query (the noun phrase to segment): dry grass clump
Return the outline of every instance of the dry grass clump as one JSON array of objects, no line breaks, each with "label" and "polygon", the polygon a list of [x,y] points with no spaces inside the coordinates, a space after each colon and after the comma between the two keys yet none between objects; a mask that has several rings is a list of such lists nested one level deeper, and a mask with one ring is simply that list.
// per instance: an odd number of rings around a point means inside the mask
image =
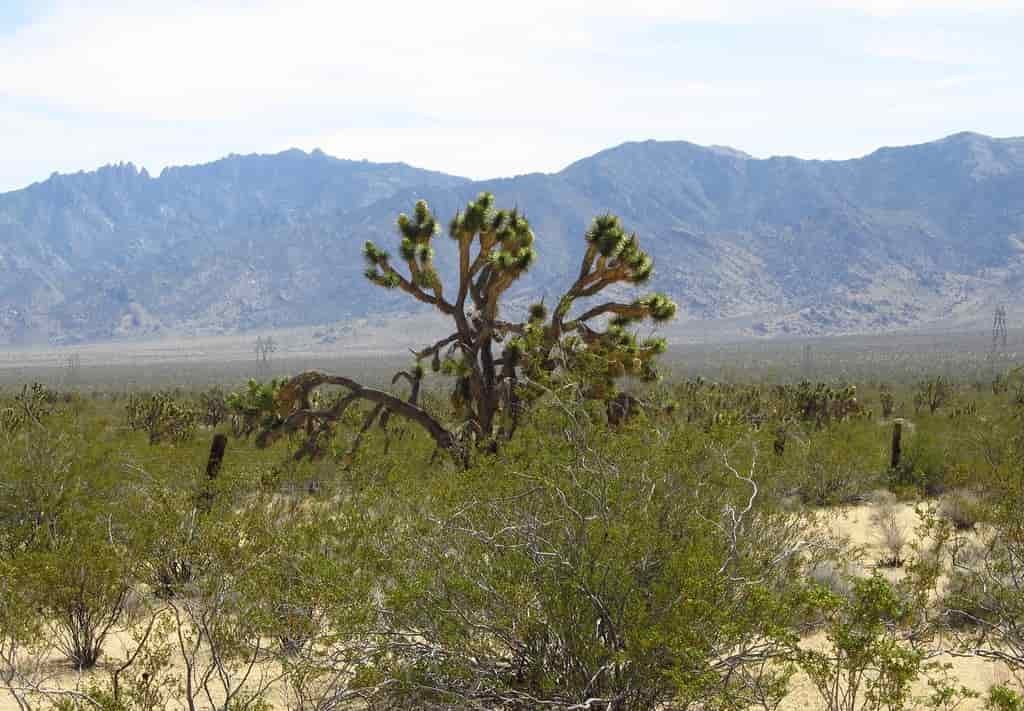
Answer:
[{"label": "dry grass clump", "polygon": [[838,595],[849,598],[853,592],[853,581],[858,578],[863,577],[867,574],[862,566],[854,562],[843,562],[832,560],[825,560],[815,564],[808,572],[809,578],[815,583]]},{"label": "dry grass clump", "polygon": [[876,536],[884,551],[883,557],[877,562],[881,567],[898,568],[903,567],[904,561],[903,552],[908,544],[908,537],[906,527],[899,522],[897,499],[889,492],[880,492],[873,497],[876,502],[876,509],[871,513],[870,521],[876,529]]}]

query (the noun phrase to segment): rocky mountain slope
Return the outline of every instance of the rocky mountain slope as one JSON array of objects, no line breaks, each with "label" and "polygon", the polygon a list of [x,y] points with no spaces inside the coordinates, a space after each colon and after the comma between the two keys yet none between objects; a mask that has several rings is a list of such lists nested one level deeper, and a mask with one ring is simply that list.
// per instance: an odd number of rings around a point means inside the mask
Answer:
[{"label": "rocky mountain slope", "polygon": [[[751,334],[821,334],[872,331],[987,318],[994,303],[1024,304],[1019,287],[1024,279],[1024,139],[996,139],[966,133],[918,146],[882,149],[855,161],[810,161],[781,157],[759,160],[734,150],[679,142],[628,143],[582,160],[557,173],[475,182],[400,165],[344,161],[294,150],[271,156],[233,156],[209,165],[168,169],[155,179],[127,164],[52,179],[0,197],[0,342],[71,342],[163,333],[212,333],[344,320],[371,313],[410,310],[407,300],[368,286],[362,277],[361,245],[368,237],[390,246],[395,216],[423,196],[444,220],[480,190],[494,191],[501,205],[519,205],[537,232],[540,261],[515,292],[520,304],[546,294],[552,300],[582,253],[582,234],[594,214],[617,212],[658,260],[653,288],[670,293],[680,302],[683,329],[690,320],[728,319]],[[439,262],[451,260],[449,243],[439,239]]]}]

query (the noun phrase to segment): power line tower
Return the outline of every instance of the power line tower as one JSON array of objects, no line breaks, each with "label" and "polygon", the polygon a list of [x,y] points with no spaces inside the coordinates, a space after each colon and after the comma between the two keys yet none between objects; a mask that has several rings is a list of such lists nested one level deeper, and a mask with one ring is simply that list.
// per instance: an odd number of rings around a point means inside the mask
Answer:
[{"label": "power line tower", "polygon": [[993,356],[1006,351],[1007,345],[1007,334],[1006,309],[1002,306],[998,306],[995,311],[994,315],[992,331],[992,350]]},{"label": "power line tower", "polygon": [[1001,362],[1006,355],[1007,341],[1006,308],[1000,305],[995,310],[993,318],[991,349],[988,355],[988,358],[993,377],[997,377],[1001,368]]},{"label": "power line tower", "polygon": [[269,363],[274,352],[278,351],[278,345],[271,335],[264,338],[259,336],[256,341],[254,350],[258,361],[261,365],[265,365]]}]

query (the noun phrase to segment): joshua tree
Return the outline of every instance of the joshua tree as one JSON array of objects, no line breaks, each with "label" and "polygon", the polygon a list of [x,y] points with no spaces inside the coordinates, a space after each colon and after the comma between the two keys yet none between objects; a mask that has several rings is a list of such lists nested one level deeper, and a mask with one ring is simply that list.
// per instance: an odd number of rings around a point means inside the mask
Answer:
[{"label": "joshua tree", "polygon": [[[265,444],[283,433],[305,428],[311,441],[331,433],[333,424],[354,401],[363,400],[374,404],[362,431],[395,415],[420,424],[440,447],[464,461],[472,443],[492,449],[513,435],[525,406],[562,383],[569,372],[587,397],[610,403],[616,398],[615,380],[628,374],[649,380],[658,378],[653,361],[666,348],[662,338],[639,341],[628,326],[649,319],[658,323],[673,318],[677,306],[665,296],[654,294],[630,302],[604,301],[574,315],[576,304],[600,295],[612,286],[644,284],[652,275],[653,261],[640,247],[637,235],[627,233],[613,214],[597,217],[585,235],[586,246],[578,274],[550,312],[542,303],[532,305],[526,321],[506,321],[501,311],[503,296],[535,261],[534,235],[526,218],[516,210],[495,209],[493,195],[484,193],[455,216],[447,230],[458,251],[457,285],[449,291],[435,267],[433,241],[441,229],[425,201],[417,202],[412,215],[401,214],[397,220],[400,242],[397,259],[371,242],[365,243],[366,277],[378,287],[400,290],[453,320],[453,332],[414,354],[418,364],[411,371],[400,373],[413,387],[414,396],[408,402],[385,392],[365,387],[348,378],[307,371],[280,385],[275,392],[276,415],[267,422],[259,441]],[[455,380],[451,401],[458,420],[452,426],[420,407],[416,400],[424,370],[422,361]],[[317,388],[332,385],[348,390],[330,406],[314,409]],[[319,455],[319,446],[302,447],[298,455]]]}]

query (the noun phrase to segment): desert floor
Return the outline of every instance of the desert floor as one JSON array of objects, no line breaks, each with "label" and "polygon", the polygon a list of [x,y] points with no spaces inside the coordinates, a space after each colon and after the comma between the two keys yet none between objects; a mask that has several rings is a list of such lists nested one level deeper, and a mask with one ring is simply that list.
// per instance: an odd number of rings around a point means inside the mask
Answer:
[{"label": "desert floor", "polygon": [[[872,514],[878,509],[874,503],[826,511],[823,525],[828,526],[835,535],[846,538],[852,546],[862,548],[864,562],[878,559],[881,549],[876,527],[872,522]],[[974,658],[954,657],[943,653],[936,660],[952,664],[951,676],[959,683],[982,694],[992,685],[1002,683],[1013,683],[1008,670],[1001,665]],[[793,681],[789,695],[780,707],[780,711],[813,711],[825,707],[807,678],[798,675]],[[68,668],[56,655],[46,662],[47,686],[51,688],[73,689],[80,688],[88,682],[89,674],[81,675]],[[119,630],[108,643],[108,661],[90,674],[105,677],[130,644],[131,631]],[[898,503],[898,519],[912,537],[918,520],[914,505]],[[17,711],[18,707],[7,691],[0,693],[0,711]],[[983,702],[978,699],[965,701],[959,708],[968,711],[983,708]],[[820,635],[806,638],[807,645],[823,645],[824,639]],[[271,701],[280,704],[281,696],[275,689],[271,694]],[[921,684],[919,690],[921,696],[927,692],[927,685]],[[899,575],[899,572],[886,571],[887,576]]]}]

